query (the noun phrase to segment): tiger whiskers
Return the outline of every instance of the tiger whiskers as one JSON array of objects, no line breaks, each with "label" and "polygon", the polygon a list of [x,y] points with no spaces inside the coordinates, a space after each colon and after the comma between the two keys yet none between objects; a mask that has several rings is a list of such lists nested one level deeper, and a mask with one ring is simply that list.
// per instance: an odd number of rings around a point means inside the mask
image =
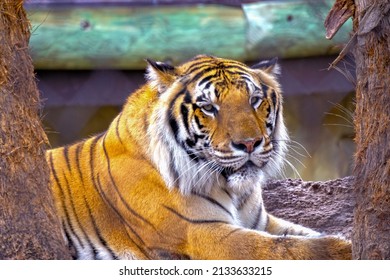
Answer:
[{"label": "tiger whiskers", "polygon": [[341,113],[325,112],[325,115],[329,116],[333,116],[339,118],[343,121],[346,123],[325,123],[324,126],[337,126],[349,128],[354,128],[353,118],[354,114],[354,112],[348,108],[338,103],[330,102],[329,103],[333,105],[335,109],[336,109]]},{"label": "tiger whiskers", "polygon": [[[212,167],[214,167],[214,171],[213,169],[211,173],[211,175],[213,175],[212,173],[218,173],[218,175],[220,175],[222,173],[223,169],[222,167],[216,164]],[[216,176],[217,180],[217,184],[220,185],[221,185],[220,180],[219,182],[220,177],[221,176]]]},{"label": "tiger whiskers", "polygon": [[284,168],[285,164],[286,165],[292,169],[294,175],[296,175],[299,179],[303,179],[302,178],[299,172],[295,166],[285,157],[282,157],[279,153],[275,151],[275,154],[278,155],[284,164],[281,166],[277,163],[275,159],[271,157],[270,160],[270,162],[276,167],[271,169],[274,171],[276,170],[277,173],[284,178],[287,178]]},{"label": "tiger whiskers", "polygon": [[302,167],[306,168],[305,164],[303,164],[303,162],[301,160],[294,156],[288,153],[287,152],[286,157],[290,157],[300,164]]},{"label": "tiger whiskers", "polygon": [[[303,157],[305,157],[307,156],[311,158],[311,155],[303,145],[297,141],[290,139],[279,139],[275,140],[275,139],[271,141],[274,142],[285,142],[287,146],[287,150],[291,150],[295,152],[297,154]],[[298,149],[302,149],[303,150],[305,154],[302,153],[298,151]]]},{"label": "tiger whiskers", "polygon": [[[206,170],[203,175],[200,175],[203,171],[211,166],[213,167],[214,163],[209,161],[205,162],[197,163],[195,159],[190,159],[186,164],[180,171],[177,178],[173,182],[174,184],[178,183],[180,186],[180,180],[184,177],[189,176],[186,181],[188,181],[188,187],[190,191],[198,191],[209,188],[208,182],[204,180],[204,176],[209,174],[210,176],[206,179],[208,180],[214,172],[206,172],[210,170]],[[191,154],[196,156],[200,154],[194,152]],[[183,157],[188,157],[188,155],[183,155]],[[197,184],[198,188],[194,189]],[[210,169],[212,171],[213,168]]]},{"label": "tiger whiskers", "polygon": [[[341,119],[346,121],[349,124],[341,124],[341,125],[350,127],[354,127],[354,125],[352,121],[353,120],[351,120],[344,116],[340,114],[326,112],[325,115],[333,116],[341,118]],[[323,124],[326,125],[328,124]]]},{"label": "tiger whiskers", "polygon": [[[275,142],[282,141],[286,143],[287,151],[284,157],[283,157],[278,153],[279,157],[282,159],[283,163],[289,167],[290,167],[293,172],[294,176],[296,176],[301,179],[303,179],[298,171],[298,170],[294,165],[288,158],[292,159],[293,160],[304,168],[306,168],[305,164],[297,157],[299,156],[303,158],[307,157],[311,158],[311,156],[307,149],[300,143],[297,141],[290,139],[280,139],[276,140],[272,140]],[[287,177],[285,173],[286,172],[282,172],[284,173],[279,175],[283,175],[285,179]],[[291,152],[295,153],[297,156],[293,155]]]},{"label": "tiger whiskers", "polygon": [[[207,175],[209,176],[206,179],[206,181],[210,179],[216,172],[217,170],[218,172],[219,167],[215,162],[212,161],[208,162],[204,165],[212,165],[207,167],[211,167],[209,174],[208,172],[204,172],[204,173],[199,180],[200,182],[206,174]],[[218,177],[220,176],[216,176],[217,178],[217,183],[219,186],[219,181]],[[205,166],[201,168],[200,167],[199,172],[200,172]]]},{"label": "tiger whiskers", "polygon": [[280,164],[276,163],[276,161],[272,158],[271,158],[269,163],[268,164],[275,166],[271,169],[280,177],[283,178],[287,178],[287,174],[285,172],[285,168],[283,165],[281,168]]},{"label": "tiger whiskers", "polygon": [[[213,185],[211,180],[210,182],[210,178],[214,175],[213,169],[214,171],[215,163],[211,161],[207,161],[209,162],[202,162],[199,167],[193,175],[190,181],[192,186],[194,186],[198,183],[200,183],[200,187],[199,185],[198,188],[193,189],[192,191],[199,192],[205,192],[205,193],[209,192]],[[205,171],[204,173],[204,169],[206,169]]]}]

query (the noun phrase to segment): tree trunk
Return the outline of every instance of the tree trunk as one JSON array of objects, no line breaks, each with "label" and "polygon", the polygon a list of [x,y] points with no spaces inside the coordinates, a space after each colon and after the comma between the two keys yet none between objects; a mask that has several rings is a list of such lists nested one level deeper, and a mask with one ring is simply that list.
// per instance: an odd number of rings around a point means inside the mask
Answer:
[{"label": "tree trunk", "polygon": [[52,194],[48,184],[49,175],[44,153],[47,140],[38,116],[39,102],[39,94],[35,82],[32,63],[28,50],[28,43],[30,35],[29,24],[23,6],[23,0],[1,0],[0,5],[0,259],[61,259],[70,257],[60,232],[60,224],[55,212]]},{"label": "tree trunk", "polygon": [[356,178],[354,188],[357,202],[354,215],[353,244],[353,259],[390,259],[390,91],[390,4],[389,0],[355,0],[354,30],[357,36],[354,51],[357,78],[355,123],[357,148],[355,162],[354,174]]}]

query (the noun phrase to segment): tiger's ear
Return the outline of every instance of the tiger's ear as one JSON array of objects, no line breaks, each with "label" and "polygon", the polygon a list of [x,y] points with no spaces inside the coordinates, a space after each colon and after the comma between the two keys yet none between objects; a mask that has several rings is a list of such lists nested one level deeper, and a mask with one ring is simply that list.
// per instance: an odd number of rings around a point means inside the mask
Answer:
[{"label": "tiger's ear", "polygon": [[146,59],[147,63],[148,63],[147,72],[147,78],[153,87],[157,88],[160,93],[164,91],[173,83],[177,76],[177,75],[175,67],[167,63],[162,62],[158,62],[148,59]]},{"label": "tiger's ear", "polygon": [[280,73],[280,67],[278,63],[278,59],[279,58],[275,57],[269,60],[262,61],[250,67],[253,69],[258,69],[263,71],[269,74],[274,75],[279,75]]}]

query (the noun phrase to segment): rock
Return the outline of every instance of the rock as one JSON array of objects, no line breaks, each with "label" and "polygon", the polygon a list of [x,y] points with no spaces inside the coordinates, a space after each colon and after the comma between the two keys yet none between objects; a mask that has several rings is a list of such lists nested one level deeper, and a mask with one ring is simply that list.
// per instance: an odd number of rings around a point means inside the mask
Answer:
[{"label": "rock", "polygon": [[346,177],[334,180],[319,182],[303,181],[299,179],[273,180],[268,181],[266,185],[263,189],[264,202],[267,210],[275,216],[294,222],[327,234],[341,235],[349,239],[351,238],[353,218],[353,211],[355,203],[353,192],[353,177]]}]

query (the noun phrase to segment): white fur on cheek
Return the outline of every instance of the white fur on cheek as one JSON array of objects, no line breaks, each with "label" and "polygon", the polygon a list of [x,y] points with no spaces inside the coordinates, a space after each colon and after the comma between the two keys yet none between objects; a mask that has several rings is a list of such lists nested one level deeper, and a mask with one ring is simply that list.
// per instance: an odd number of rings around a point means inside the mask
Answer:
[{"label": "white fur on cheek", "polygon": [[209,193],[211,188],[219,186],[223,181],[218,172],[214,171],[211,163],[192,160],[184,149],[177,141],[185,140],[185,129],[179,124],[178,140],[174,137],[169,124],[168,115],[169,105],[170,101],[168,97],[171,92],[176,92],[172,89],[168,89],[160,98],[160,104],[152,113],[152,117],[148,131],[150,141],[149,146],[149,153],[153,162],[162,176],[168,188],[178,187],[183,194],[188,196],[191,192],[200,193]]}]

